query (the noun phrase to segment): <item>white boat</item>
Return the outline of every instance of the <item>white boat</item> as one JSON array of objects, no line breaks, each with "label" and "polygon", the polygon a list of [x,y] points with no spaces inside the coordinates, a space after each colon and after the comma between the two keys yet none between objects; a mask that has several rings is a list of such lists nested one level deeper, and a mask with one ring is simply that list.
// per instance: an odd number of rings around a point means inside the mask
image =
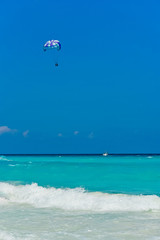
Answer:
[{"label": "white boat", "polygon": [[108,155],[107,151],[106,153],[103,153],[103,156],[107,156]]}]

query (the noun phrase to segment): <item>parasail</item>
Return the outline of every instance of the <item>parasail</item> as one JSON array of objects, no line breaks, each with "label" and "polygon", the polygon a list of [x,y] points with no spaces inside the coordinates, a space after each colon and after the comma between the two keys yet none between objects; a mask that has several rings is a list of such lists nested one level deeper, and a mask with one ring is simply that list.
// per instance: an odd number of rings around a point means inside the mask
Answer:
[{"label": "parasail", "polygon": [[[43,50],[45,51],[49,50],[53,50],[54,49],[58,51],[61,50],[61,43],[57,40],[50,40],[46,42],[43,46]],[[58,61],[56,61],[55,64],[55,66],[58,66]]]}]

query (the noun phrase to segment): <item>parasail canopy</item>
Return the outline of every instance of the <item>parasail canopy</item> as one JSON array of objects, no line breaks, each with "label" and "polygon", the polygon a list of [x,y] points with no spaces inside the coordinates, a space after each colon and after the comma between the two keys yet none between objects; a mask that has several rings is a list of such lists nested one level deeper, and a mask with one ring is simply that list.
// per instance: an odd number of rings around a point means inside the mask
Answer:
[{"label": "parasail canopy", "polygon": [[57,40],[50,40],[48,41],[44,44],[43,49],[45,51],[49,49],[57,49],[59,51],[61,49],[61,45],[59,41]]}]

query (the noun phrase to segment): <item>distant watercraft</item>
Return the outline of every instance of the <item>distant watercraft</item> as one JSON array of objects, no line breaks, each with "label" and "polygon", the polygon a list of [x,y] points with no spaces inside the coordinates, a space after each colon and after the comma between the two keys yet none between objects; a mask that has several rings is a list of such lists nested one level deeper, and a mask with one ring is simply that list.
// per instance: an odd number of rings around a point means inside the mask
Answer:
[{"label": "distant watercraft", "polygon": [[106,153],[103,153],[103,156],[107,156],[108,155],[107,151]]}]

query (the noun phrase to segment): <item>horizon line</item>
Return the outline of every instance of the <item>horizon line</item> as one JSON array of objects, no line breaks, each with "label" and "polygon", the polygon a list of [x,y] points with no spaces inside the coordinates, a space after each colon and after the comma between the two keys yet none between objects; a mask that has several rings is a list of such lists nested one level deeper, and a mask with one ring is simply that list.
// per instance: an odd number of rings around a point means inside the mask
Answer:
[{"label": "horizon line", "polygon": [[[88,155],[93,156],[104,156],[102,155],[106,153],[0,153],[1,156],[5,155],[16,156],[28,156],[26,155],[31,156],[44,156],[42,155],[51,156],[90,156]],[[107,153],[106,157],[107,156],[123,156],[138,155],[136,156],[141,155],[160,155],[160,153]]]}]

